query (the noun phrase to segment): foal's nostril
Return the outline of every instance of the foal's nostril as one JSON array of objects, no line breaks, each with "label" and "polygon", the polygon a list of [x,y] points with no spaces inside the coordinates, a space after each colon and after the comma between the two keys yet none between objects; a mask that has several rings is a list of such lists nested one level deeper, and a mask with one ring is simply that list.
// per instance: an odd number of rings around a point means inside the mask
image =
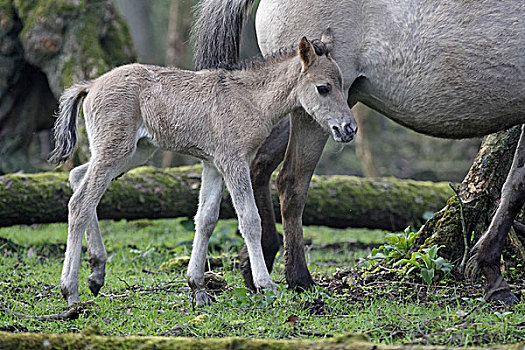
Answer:
[{"label": "foal's nostril", "polygon": [[339,128],[340,127],[334,126],[332,126],[332,128],[335,134],[338,138],[341,138],[342,136],[342,134]]},{"label": "foal's nostril", "polygon": [[355,132],[352,128],[351,124],[345,124],[343,129],[345,133],[345,134],[349,135],[353,135],[357,130],[356,128]]}]

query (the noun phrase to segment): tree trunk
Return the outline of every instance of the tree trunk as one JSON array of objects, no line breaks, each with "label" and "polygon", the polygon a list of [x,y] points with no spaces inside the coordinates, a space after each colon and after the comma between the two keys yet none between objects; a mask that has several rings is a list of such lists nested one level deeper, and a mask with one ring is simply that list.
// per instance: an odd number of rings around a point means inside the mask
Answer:
[{"label": "tree trunk", "polygon": [[514,153],[520,134],[521,126],[516,126],[510,130],[490,135],[485,138],[470,170],[459,187],[457,195],[451,197],[444,208],[438,212],[422,227],[416,246],[428,247],[434,244],[446,246],[439,252],[457,265],[464,264],[466,257],[465,242],[470,249],[487,228],[494,213],[499,203],[500,193],[511,165]]},{"label": "tree trunk", "polygon": [[375,164],[374,150],[373,144],[376,139],[381,137],[382,129],[380,123],[381,115],[377,112],[360,103],[359,103],[353,107],[358,125],[358,131],[356,141],[356,153],[359,158],[363,172],[364,177],[378,177],[379,173]]},{"label": "tree trunk", "polygon": [[129,25],[130,32],[139,57],[141,62],[152,64],[159,63],[155,54],[154,35],[152,28],[152,21],[151,17],[152,7],[152,2],[149,0],[116,0],[115,4],[119,11],[126,20]]},{"label": "tree trunk", "polygon": [[172,0],[170,8],[170,16],[168,32],[168,45],[166,55],[166,66],[172,66],[188,69],[192,67],[189,46],[191,19],[192,19],[191,8],[194,0]]},{"label": "tree trunk", "polygon": [[[189,46],[191,21],[192,17],[191,12],[191,8],[194,0],[171,0],[168,33],[168,42],[166,54],[166,65],[186,69],[192,68],[191,57]],[[195,164],[194,158],[186,156],[170,151],[163,151],[161,163],[164,168],[175,165],[180,165]]]},{"label": "tree trunk", "polygon": [[[125,25],[116,14],[111,1],[107,0],[89,1],[61,1],[45,0],[23,1],[6,0],[0,2],[0,174],[19,171],[33,171],[37,168],[45,168],[45,159],[48,155],[40,156],[40,152],[30,152],[30,145],[40,140],[33,136],[42,131],[49,131],[54,121],[53,112],[56,108],[58,99],[64,88],[69,86],[74,82],[93,78],[118,65],[133,61],[135,57],[130,36]],[[42,137],[40,141],[49,142],[47,137]]]},{"label": "tree trunk", "polygon": [[[443,206],[446,200],[452,193],[447,183],[420,182],[390,178],[372,180],[346,176],[313,176],[303,222],[308,225],[324,225],[334,227],[365,227],[398,230],[422,221],[423,214],[427,211],[434,211]],[[102,199],[98,208],[99,219],[123,219],[155,218],[185,216],[194,217],[197,206],[201,166],[192,166],[162,170],[149,167],[136,168],[112,183]],[[67,173],[42,173],[29,175],[19,175],[13,174],[0,177],[0,226],[23,224],[58,222],[67,220],[67,204],[72,192],[67,185]],[[235,214],[230,201],[225,195],[220,213],[223,218],[234,218]],[[278,212],[278,197],[273,184],[273,196],[274,208]]]}]

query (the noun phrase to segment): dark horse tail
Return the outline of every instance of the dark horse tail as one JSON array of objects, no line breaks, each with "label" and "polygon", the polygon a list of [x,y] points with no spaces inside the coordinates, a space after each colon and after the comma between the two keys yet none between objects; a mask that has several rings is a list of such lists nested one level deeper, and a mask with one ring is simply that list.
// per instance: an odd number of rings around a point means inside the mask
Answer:
[{"label": "dark horse tail", "polygon": [[192,32],[192,37],[194,44],[194,56],[195,68],[198,70],[216,68],[225,68],[233,64],[237,63],[239,56],[239,51],[241,32],[244,21],[255,0],[202,0],[200,4],[196,7],[196,20]]},{"label": "dark horse tail", "polygon": [[80,104],[83,99],[88,93],[90,84],[87,82],[73,85],[64,92],[60,98],[59,103],[59,108],[54,128],[54,133],[55,147],[49,157],[49,162],[59,165],[69,159],[73,154],[77,140],[77,131],[76,122],[80,107]]}]

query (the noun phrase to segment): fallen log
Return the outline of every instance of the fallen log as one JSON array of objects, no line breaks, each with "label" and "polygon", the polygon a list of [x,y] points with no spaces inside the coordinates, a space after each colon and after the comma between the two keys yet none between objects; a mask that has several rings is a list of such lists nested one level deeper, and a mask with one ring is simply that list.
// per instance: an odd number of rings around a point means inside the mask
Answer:
[{"label": "fallen log", "polygon": [[[433,212],[445,205],[446,201],[452,194],[448,184],[386,178],[370,179],[348,176],[313,176],[303,220],[306,225],[322,225],[334,227],[365,227],[397,230],[423,222],[423,215],[428,212]],[[104,195],[98,207],[98,215],[100,219],[122,219],[161,218],[185,216],[194,217],[197,206],[201,166],[191,166],[178,168],[160,169],[149,167],[140,167],[113,181]],[[0,177],[0,226],[41,223],[62,222],[67,220],[67,204],[72,192],[67,183],[67,173],[50,172],[34,174],[8,174]],[[231,218],[235,217],[231,202],[225,193],[221,211],[221,218]],[[278,198],[274,185],[273,197],[275,207],[278,214]]]},{"label": "fallen log", "polygon": [[[224,349],[292,349],[296,350],[303,349],[315,349],[319,350],[328,349],[351,350],[398,350],[419,348],[441,350],[446,348],[442,346],[429,346],[419,347],[411,345],[388,345],[371,343],[364,335],[343,335],[328,339],[312,340],[292,340],[256,339],[233,337],[200,339],[185,337],[143,336],[101,336],[97,330],[88,329],[78,333],[55,334],[33,333],[14,333],[0,332],[0,349],[40,349],[44,348],[57,349],[92,349],[96,348],[113,349],[140,349],[144,350],[151,349]],[[485,349],[492,349],[521,350],[525,344],[524,342],[516,344],[506,345],[493,345]],[[465,349],[476,349],[474,348],[461,348]]]}]

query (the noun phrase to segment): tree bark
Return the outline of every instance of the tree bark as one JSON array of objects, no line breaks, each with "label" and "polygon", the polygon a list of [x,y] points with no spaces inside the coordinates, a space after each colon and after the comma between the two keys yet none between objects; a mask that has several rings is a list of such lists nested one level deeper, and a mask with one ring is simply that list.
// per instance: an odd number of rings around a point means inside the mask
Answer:
[{"label": "tree bark", "polygon": [[439,251],[442,255],[459,265],[466,259],[465,242],[468,248],[472,247],[487,228],[498,205],[502,187],[510,168],[517,143],[519,139],[521,125],[506,131],[486,136],[472,166],[459,187],[457,195],[453,195],[448,201],[446,206],[432,217],[421,229],[416,246],[428,247],[434,244],[446,246]]},{"label": "tree bark", "polygon": [[[422,215],[428,211],[434,211],[443,206],[446,200],[452,193],[447,183],[421,182],[391,178],[377,179],[365,179],[348,176],[313,176],[303,222],[308,225],[324,225],[334,227],[364,227],[397,230],[422,222]],[[98,211],[99,219],[121,219],[158,218],[183,216],[194,217],[197,206],[201,166],[161,169],[149,167],[136,168],[112,183],[99,204]],[[60,222],[67,220],[67,204],[72,192],[67,184],[67,173],[41,173],[25,175],[10,174],[0,177],[0,226],[37,223]],[[235,214],[230,201],[225,194],[221,210],[221,218],[234,218]],[[278,214],[278,198],[273,180],[273,206]]]},{"label": "tree bark", "polygon": [[[192,68],[191,58],[189,45],[191,22],[192,17],[191,12],[191,8],[194,2],[193,0],[171,0],[169,21],[168,34],[168,42],[165,61],[166,65],[186,69]],[[163,168],[174,166],[175,164],[180,165],[195,164],[194,158],[169,151],[162,151],[162,157],[161,164]]]},{"label": "tree bark", "polygon": [[[65,87],[69,87],[74,82],[93,78],[118,65],[133,61],[135,57],[131,39],[124,23],[116,14],[111,0],[81,1],[59,1],[45,0],[23,1],[5,0],[0,3],[0,174],[19,171],[33,171],[39,168],[44,168],[47,155],[39,156],[40,152],[30,152],[30,145],[39,139],[34,136],[39,132],[48,132],[54,122],[53,113],[57,106],[57,101]],[[41,141],[49,142],[48,138],[40,137]]]}]

